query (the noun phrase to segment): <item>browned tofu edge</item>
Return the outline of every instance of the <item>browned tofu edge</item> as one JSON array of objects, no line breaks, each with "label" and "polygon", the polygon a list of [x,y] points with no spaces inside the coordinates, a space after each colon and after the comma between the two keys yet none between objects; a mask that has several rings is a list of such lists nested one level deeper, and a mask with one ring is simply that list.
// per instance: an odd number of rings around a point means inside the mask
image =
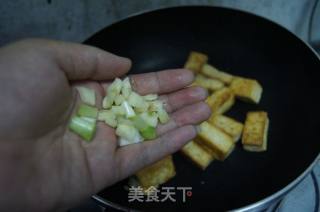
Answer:
[{"label": "browned tofu edge", "polygon": [[205,54],[200,52],[192,51],[191,51],[186,62],[184,66],[184,68],[191,70],[195,72],[200,72],[203,65],[207,63],[208,59],[208,56]]},{"label": "browned tofu edge", "polygon": [[[151,186],[157,187],[161,184],[165,183],[176,175],[175,167],[173,161],[171,154],[153,164],[146,167],[138,171],[135,175],[138,180],[140,184],[144,189],[148,189]],[[159,183],[155,184],[150,183],[150,179],[159,178],[159,173],[163,172],[164,169],[167,169],[168,173],[166,173],[166,176],[159,180],[157,180],[158,182]]]},{"label": "browned tofu edge", "polygon": [[[269,126],[269,120],[267,112],[263,111],[252,111],[247,113],[246,121],[245,122],[242,137],[242,143],[245,150],[252,151],[266,151],[267,149],[267,137]],[[257,132],[252,132],[251,125],[256,125],[254,124],[259,124],[261,129]],[[257,121],[251,119],[256,119],[254,118],[259,118],[258,123],[254,123]]]},{"label": "browned tofu edge", "polygon": [[214,157],[211,151],[208,151],[208,148],[192,140],[193,141],[188,142],[181,150],[181,153],[191,161],[195,165],[203,170],[205,170],[214,159]]}]

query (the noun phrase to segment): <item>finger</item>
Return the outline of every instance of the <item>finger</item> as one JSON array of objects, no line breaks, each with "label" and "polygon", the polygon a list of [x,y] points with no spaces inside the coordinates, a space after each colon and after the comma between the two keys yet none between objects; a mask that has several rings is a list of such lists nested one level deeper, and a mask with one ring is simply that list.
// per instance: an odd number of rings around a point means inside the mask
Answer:
[{"label": "finger", "polygon": [[173,69],[171,70],[167,70],[163,71],[140,74],[130,76],[132,86],[135,91],[142,95],[153,93],[157,93],[158,94],[172,92],[183,88],[191,84],[194,80],[194,76],[192,72],[188,70],[184,69]]},{"label": "finger", "polygon": [[176,92],[165,95],[160,96],[159,98],[163,101],[166,111],[170,113],[185,106],[201,101],[205,100],[208,95],[208,94],[207,90],[200,87],[190,87],[183,89]]},{"label": "finger", "polygon": [[110,53],[98,48],[86,45],[80,44],[57,41],[36,39],[34,42],[47,47],[49,51],[53,54],[55,61],[64,72],[69,80],[81,80],[85,79],[100,80],[112,79],[116,77],[123,75],[129,70],[131,66],[131,62],[129,59],[118,56]]},{"label": "finger", "polygon": [[205,120],[206,120],[210,117],[211,113],[211,111],[209,107],[206,103],[202,102],[200,102],[185,107],[177,111],[170,115],[170,121],[167,123],[162,125],[158,125],[157,130],[157,135],[161,135],[174,129],[185,125],[193,125],[198,124]]},{"label": "finger", "polygon": [[[114,180],[111,174],[110,175],[110,171],[116,167],[107,166],[114,160],[115,154],[115,150],[117,146],[117,139],[115,135],[115,130],[104,123],[98,121],[96,133],[94,139],[90,142],[82,141],[82,145],[86,152],[86,156],[92,179],[94,183],[95,189],[94,187],[95,192],[106,186],[106,182]],[[108,179],[108,176],[112,178]]]},{"label": "finger", "polygon": [[118,149],[116,155],[118,166],[118,176],[120,180],[134,173],[140,169],[148,165],[153,163],[167,155],[171,154],[179,150],[185,144],[196,136],[196,131],[195,127],[191,125],[187,125],[171,131],[161,136],[155,140],[126,146]]}]

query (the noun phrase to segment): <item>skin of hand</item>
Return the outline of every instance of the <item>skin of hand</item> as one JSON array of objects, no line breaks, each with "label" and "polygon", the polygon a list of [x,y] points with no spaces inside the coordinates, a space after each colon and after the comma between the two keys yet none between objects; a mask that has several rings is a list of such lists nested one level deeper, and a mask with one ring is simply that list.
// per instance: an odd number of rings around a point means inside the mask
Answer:
[{"label": "skin of hand", "polygon": [[0,211],[62,211],[74,206],[86,198],[108,186],[133,174],[141,168],[177,151],[188,141],[194,138],[196,134],[195,125],[210,117],[210,109],[203,101],[207,96],[206,91],[198,87],[186,87],[193,82],[193,75],[190,71],[183,69],[176,69],[130,76],[134,91],[141,94],[158,93],[165,103],[166,110],[170,113],[170,122],[157,127],[158,138],[151,141],[118,148],[115,130],[102,123],[97,123],[97,132],[92,142],[86,142],[82,140],[68,129],[68,123],[79,102],[79,97],[75,89],[75,85],[86,86],[95,89],[97,96],[97,107],[101,105],[102,98],[105,94],[104,88],[116,77],[120,77],[126,74],[131,66],[131,61],[91,46],[41,39],[26,39],[0,48],[0,94],[1,102],[0,115],[1,119],[0,124]]}]

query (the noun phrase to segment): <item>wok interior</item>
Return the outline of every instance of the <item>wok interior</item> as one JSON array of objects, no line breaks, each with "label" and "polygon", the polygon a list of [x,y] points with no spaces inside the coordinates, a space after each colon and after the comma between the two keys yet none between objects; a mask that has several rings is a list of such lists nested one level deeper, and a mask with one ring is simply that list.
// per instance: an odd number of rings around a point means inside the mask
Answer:
[{"label": "wok interior", "polygon": [[[209,55],[209,63],[232,74],[256,79],[262,84],[264,91],[260,105],[254,105],[237,101],[234,107],[226,114],[243,122],[247,111],[263,109],[269,112],[270,126],[268,137],[268,151],[263,153],[254,153],[243,151],[240,141],[237,145],[235,150],[225,162],[213,162],[205,171],[201,171],[179,154],[174,154],[177,176],[165,186],[191,186],[193,194],[185,203],[179,204],[168,201],[161,203],[128,203],[128,192],[122,188],[127,181],[121,182],[101,192],[101,196],[113,202],[138,209],[149,210],[176,210],[180,209],[189,210],[213,209],[218,210],[224,210],[238,208],[258,201],[282,189],[296,178],[312,163],[319,153],[320,145],[318,135],[319,125],[319,104],[317,100],[318,76],[320,69],[320,62],[308,47],[293,35],[275,24],[258,17],[249,14],[227,9],[210,7],[187,7],[161,10],[144,14],[127,19],[104,29],[85,42],[97,46],[114,53],[131,58],[133,62],[132,73],[138,73],[154,71],[170,68],[179,68],[183,66],[188,54],[192,50],[203,52]],[[182,202],[182,197],[176,196],[178,202]]]}]

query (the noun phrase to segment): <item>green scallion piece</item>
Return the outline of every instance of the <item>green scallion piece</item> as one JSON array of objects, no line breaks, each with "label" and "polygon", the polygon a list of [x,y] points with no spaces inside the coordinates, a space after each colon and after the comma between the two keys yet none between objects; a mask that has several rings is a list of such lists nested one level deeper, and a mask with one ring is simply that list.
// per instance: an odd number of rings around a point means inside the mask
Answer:
[{"label": "green scallion piece", "polygon": [[141,136],[146,139],[149,140],[155,139],[157,136],[156,132],[156,128],[154,127],[150,126],[140,131]]},{"label": "green scallion piece", "polygon": [[73,116],[75,117],[72,117],[70,122],[69,125],[70,130],[77,134],[83,139],[87,141],[91,141],[95,134],[96,128],[96,122],[90,121],[83,117]]},{"label": "green scallion piece", "polygon": [[94,107],[88,105],[82,104],[79,106],[78,113],[76,113],[80,116],[93,118],[96,119],[98,114],[98,109],[95,107]]}]

